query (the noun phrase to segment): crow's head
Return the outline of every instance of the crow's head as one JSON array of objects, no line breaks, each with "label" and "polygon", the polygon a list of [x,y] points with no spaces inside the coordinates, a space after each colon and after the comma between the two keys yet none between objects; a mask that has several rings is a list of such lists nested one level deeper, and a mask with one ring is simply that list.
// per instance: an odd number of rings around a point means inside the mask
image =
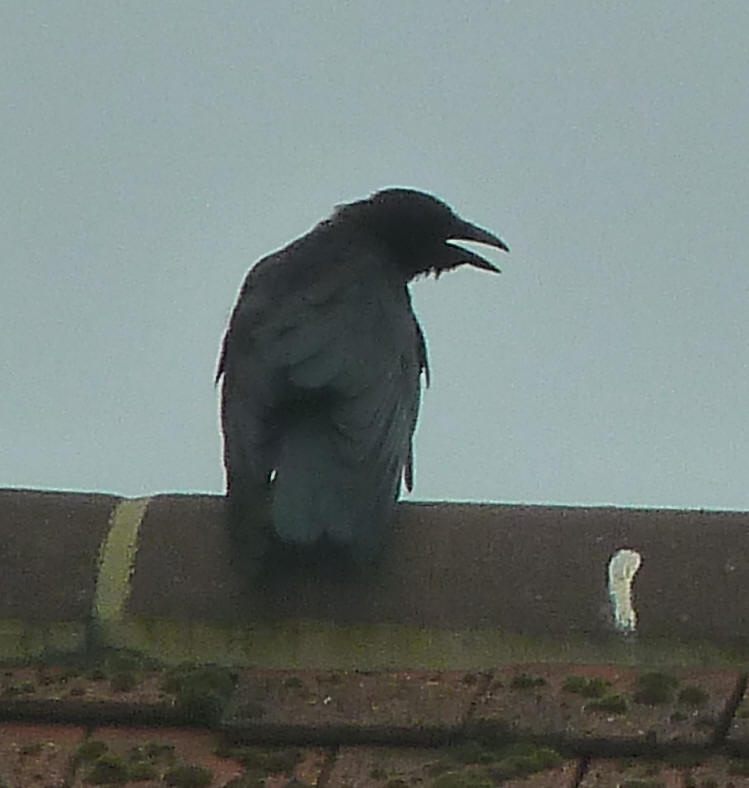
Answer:
[{"label": "crow's head", "polygon": [[489,271],[500,272],[499,268],[472,251],[454,245],[449,241],[471,241],[489,245],[508,252],[508,248],[499,237],[460,218],[443,202],[429,194],[409,189],[393,188],[378,192],[365,200],[339,207],[337,216],[352,221],[387,245],[407,279],[422,274],[434,273],[438,276],[443,271],[467,264]]}]

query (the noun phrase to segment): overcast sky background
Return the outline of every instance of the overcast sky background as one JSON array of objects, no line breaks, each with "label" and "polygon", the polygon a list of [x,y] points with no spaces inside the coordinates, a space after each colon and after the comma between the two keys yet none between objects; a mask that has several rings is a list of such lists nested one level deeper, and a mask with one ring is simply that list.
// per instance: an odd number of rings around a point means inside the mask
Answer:
[{"label": "overcast sky background", "polygon": [[414,284],[414,299],[429,345],[434,383],[424,399],[417,436],[415,498],[749,509],[749,141],[749,3],[688,0],[462,2],[440,0],[364,2],[63,2],[3,3],[0,7],[0,365],[0,485],[114,492],[128,495],[223,489],[214,376],[219,343],[241,281],[252,262],[302,233],[340,204],[394,184],[426,189],[446,199],[463,216],[501,234],[513,251],[491,256],[505,271],[500,277],[469,269]]}]

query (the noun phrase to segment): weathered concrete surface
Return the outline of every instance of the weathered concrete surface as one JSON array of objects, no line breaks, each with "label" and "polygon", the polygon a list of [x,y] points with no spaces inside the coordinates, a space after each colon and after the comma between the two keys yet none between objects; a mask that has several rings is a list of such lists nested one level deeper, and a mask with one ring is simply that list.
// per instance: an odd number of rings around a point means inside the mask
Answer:
[{"label": "weathered concrete surface", "polygon": [[54,622],[84,620],[90,616],[95,586],[99,545],[107,532],[111,510],[118,499],[109,495],[0,489],[0,619],[21,619],[27,621]]},{"label": "weathered concrete surface", "polygon": [[29,725],[0,723],[0,786],[43,786],[51,788],[63,788],[70,771],[70,763],[78,747],[85,741],[86,735],[85,727],[59,726],[45,724]]},{"label": "weathered concrete surface", "polygon": [[599,759],[591,761],[578,788],[622,788],[628,786],[635,788],[724,788],[749,788],[749,777],[748,764],[720,756],[703,757],[693,756],[689,764],[690,754],[686,753],[686,757],[677,758],[673,763],[637,759],[604,761]]},{"label": "weathered concrete surface", "polygon": [[247,608],[247,600],[243,593],[243,584],[230,568],[231,555],[223,524],[223,499],[217,496],[195,495],[160,495],[151,500],[139,531],[139,545],[128,608],[130,615],[160,618],[236,621]]},{"label": "weathered concrete surface", "polygon": [[[393,641],[423,636],[424,648],[449,657],[460,641],[499,632],[506,641],[513,636],[547,637],[561,643],[578,638],[600,643],[612,640],[616,626],[608,585],[609,560],[620,549],[636,550],[641,562],[628,587],[638,643],[708,641],[712,646],[749,643],[749,513],[572,507],[454,504],[401,504],[391,542],[378,564],[358,577],[343,579],[303,570],[279,572],[273,580],[249,589],[232,569],[223,521],[223,498],[204,495],[162,495],[136,503],[103,495],[0,490],[0,636],[24,622],[82,622],[127,646],[136,624],[142,637],[158,640],[168,659],[199,657],[198,646],[212,639],[211,629],[234,628],[214,649],[241,663],[250,646],[236,639],[236,629],[276,632],[280,644],[296,643],[286,662],[313,665],[327,664],[305,632],[348,631],[357,626],[364,641],[347,643],[348,650],[382,640],[382,654],[371,656],[372,665],[389,665],[385,652]],[[257,635],[252,642],[254,664],[271,664],[257,654],[269,641]],[[403,665],[436,664],[433,657]],[[337,666],[352,656],[343,649]]]},{"label": "weathered concrete surface", "polygon": [[527,773],[515,778],[496,774],[492,777],[492,769],[501,775],[501,761],[498,753],[496,761],[491,760],[492,752],[477,752],[480,762],[453,756],[461,754],[439,749],[411,749],[400,747],[341,747],[325,783],[328,788],[386,788],[392,786],[424,785],[429,786],[491,786],[500,785],[504,788],[571,788],[575,787],[579,764],[573,760],[564,761],[558,765],[536,773]]},{"label": "weathered concrete surface", "polygon": [[385,674],[348,672],[283,671],[250,672],[243,676],[225,712],[221,725],[234,736],[251,740],[308,741],[330,745],[356,741],[399,743],[436,744],[448,741],[460,731],[471,706],[483,686],[477,674],[400,672]]},{"label": "weathered concrete surface", "polygon": [[[0,785],[78,787],[115,783],[128,786],[201,785],[212,788],[242,788],[249,785],[286,786],[290,778],[307,785],[385,788],[414,784],[446,788],[458,785],[557,788],[577,786],[668,786],[749,785],[749,761],[728,723],[741,720],[744,706],[736,704],[737,672],[673,671],[678,683],[662,679],[646,685],[648,703],[636,701],[643,672],[609,666],[568,666],[540,664],[506,666],[484,675],[382,673],[230,671],[208,667],[165,669],[133,666],[129,682],[109,664],[87,665],[80,671],[70,664],[5,665],[0,673]],[[161,720],[136,728],[132,721],[148,703],[203,710],[204,716],[190,714],[190,727],[170,727]],[[58,700],[57,720],[79,718],[78,724],[50,725],[49,703],[27,717],[27,723],[8,722],[3,699],[16,698],[33,706],[36,695]],[[227,717],[222,723],[211,711],[214,691],[230,677]],[[614,695],[627,696],[627,709],[585,709],[585,705],[610,700]],[[434,726],[443,723],[454,730],[444,746],[430,747]],[[117,709],[108,725],[100,725],[97,707],[102,701]],[[383,725],[406,734],[386,747],[381,744]],[[241,713],[246,713],[255,728],[243,730]],[[500,722],[494,728],[470,723]],[[87,704],[92,716],[79,715]]]},{"label": "weathered concrete surface", "polygon": [[488,690],[477,703],[469,724],[477,735],[539,738],[572,747],[582,753],[653,753],[667,749],[706,749],[722,736],[737,704],[742,683],[739,671],[654,671],[613,666],[532,665],[501,668],[494,674]]},{"label": "weathered concrete surface", "polygon": [[160,496],[151,502],[140,531],[140,547],[128,610],[135,615],[236,620],[239,614],[249,617],[320,619],[344,624],[384,622],[452,629],[497,627],[509,632],[562,635],[611,633],[614,624],[608,589],[608,562],[619,548],[635,549],[643,559],[632,585],[640,637],[699,638],[731,641],[749,639],[749,513],[601,508],[455,504],[401,504],[391,544],[377,567],[359,580],[335,581],[302,572],[284,577],[274,588],[259,589],[254,598],[242,598],[241,585],[228,569],[228,552],[221,523],[222,499],[208,496]]},{"label": "weathered concrete surface", "polygon": [[[225,786],[230,780],[240,777],[245,771],[237,759],[217,755],[217,739],[210,731],[169,728],[120,727],[95,727],[90,733],[88,741],[100,743],[115,764],[121,763],[126,767],[118,781],[147,788],[165,785],[164,776],[183,766],[193,767],[193,782],[187,777],[182,784],[187,785]],[[72,788],[86,788],[98,780],[90,778],[96,773],[96,758],[78,763]],[[142,770],[137,780],[132,779],[133,766],[140,766]],[[200,774],[205,775],[204,780],[210,777],[210,783],[200,782]],[[167,784],[180,784],[172,778]],[[131,776],[130,780],[122,779]],[[150,774],[150,779],[144,779]]]}]

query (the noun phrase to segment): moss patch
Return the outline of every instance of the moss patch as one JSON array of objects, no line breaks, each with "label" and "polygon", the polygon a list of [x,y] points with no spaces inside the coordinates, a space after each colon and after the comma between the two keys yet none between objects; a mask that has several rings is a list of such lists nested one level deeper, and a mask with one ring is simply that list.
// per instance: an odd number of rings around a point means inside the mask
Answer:
[{"label": "moss patch", "polygon": [[130,771],[125,761],[120,757],[111,753],[105,753],[98,757],[87,771],[85,778],[86,782],[97,784],[119,784],[127,782],[130,778]]},{"label": "moss patch", "polygon": [[698,687],[693,685],[687,685],[680,690],[677,699],[680,704],[696,707],[704,705],[707,701],[709,696],[705,691]]},{"label": "moss patch", "polygon": [[15,697],[21,695],[27,695],[32,694],[37,690],[34,684],[30,682],[10,682],[3,685],[0,691],[0,697],[7,698]]},{"label": "moss patch", "polygon": [[294,772],[296,765],[302,761],[304,755],[295,747],[266,747],[250,745],[231,747],[219,747],[215,753],[221,757],[232,758],[240,762],[243,767],[254,772],[262,773],[266,776],[270,774],[281,774],[290,775]]},{"label": "moss patch", "polygon": [[103,741],[92,739],[81,744],[77,749],[73,757],[75,763],[85,763],[93,761],[108,751],[108,745]]},{"label": "moss patch", "polygon": [[570,675],[565,680],[562,689],[567,692],[578,694],[590,698],[602,698],[606,693],[611,685],[609,681],[601,678],[587,678],[583,676],[575,675]]},{"label": "moss patch", "polygon": [[[176,762],[175,748],[173,744],[166,744],[153,740],[145,744],[132,747],[125,758],[113,753],[105,742],[98,740],[90,740],[83,743],[74,754],[73,761],[76,766],[76,772],[86,783],[101,784],[116,784],[163,779],[168,785],[183,786],[187,788],[209,785],[212,779],[211,773],[201,767]],[[204,781],[207,772],[208,782]]]},{"label": "moss patch", "polygon": [[213,776],[211,771],[200,766],[186,765],[178,765],[167,771],[163,778],[166,785],[175,786],[178,788],[204,788],[212,783]]},{"label": "moss patch", "polygon": [[176,706],[187,721],[207,724],[211,725],[218,721],[225,706],[234,689],[236,676],[228,669],[217,666],[205,666],[183,665],[167,671],[162,682],[162,690],[176,695]]},{"label": "moss patch", "polygon": [[673,674],[655,671],[641,674],[637,677],[635,691],[633,697],[635,702],[652,706],[664,704],[673,700],[679,683],[677,678]]},{"label": "moss patch", "polygon": [[612,694],[586,704],[585,708],[589,710],[607,713],[618,714],[624,714],[627,710],[627,702],[623,695],[619,694]]},{"label": "moss patch", "polygon": [[564,759],[557,751],[549,747],[539,746],[529,742],[519,742],[500,747],[490,747],[476,741],[467,741],[451,749],[447,756],[430,765],[429,770],[430,775],[438,777],[433,784],[445,788],[453,786],[495,785],[509,779],[518,778],[561,765]]},{"label": "moss patch", "polygon": [[523,673],[513,676],[509,686],[514,689],[531,689],[546,685],[546,679],[540,676],[533,676]]},{"label": "moss patch", "polygon": [[479,771],[448,772],[437,778],[432,784],[433,788],[493,788],[497,785],[494,780]]}]

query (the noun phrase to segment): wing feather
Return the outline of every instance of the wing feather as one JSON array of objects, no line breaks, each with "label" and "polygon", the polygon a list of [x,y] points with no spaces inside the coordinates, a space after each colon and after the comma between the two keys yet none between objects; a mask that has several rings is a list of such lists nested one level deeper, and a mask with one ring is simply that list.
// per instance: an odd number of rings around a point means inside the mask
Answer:
[{"label": "wing feather", "polygon": [[409,490],[412,482],[412,438],[420,401],[420,374],[426,367],[426,349],[404,282],[393,276],[385,260],[370,249],[346,249],[345,259],[323,244],[317,249],[299,242],[256,265],[247,276],[225,337],[218,374],[223,375],[222,410],[229,495],[242,487],[268,483],[273,471],[272,520],[281,539],[308,545],[325,535],[365,556],[375,550],[385,533],[404,473]]}]

